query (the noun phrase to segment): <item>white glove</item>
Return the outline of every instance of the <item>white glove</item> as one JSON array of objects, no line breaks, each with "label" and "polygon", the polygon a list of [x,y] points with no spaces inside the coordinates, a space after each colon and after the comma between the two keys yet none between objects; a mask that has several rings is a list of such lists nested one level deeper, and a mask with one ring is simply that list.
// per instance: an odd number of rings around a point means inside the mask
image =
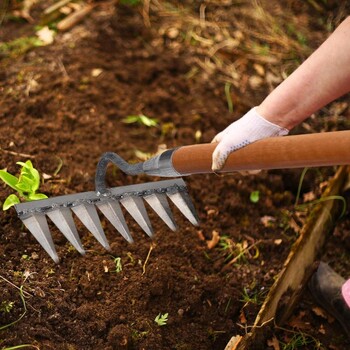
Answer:
[{"label": "white glove", "polygon": [[258,140],[269,137],[282,136],[286,135],[290,132],[288,129],[281,127],[268,121],[260,115],[258,113],[255,107],[238,120],[234,122],[221,132],[216,135],[212,141],[213,142],[219,142],[212,155],[212,171],[219,171],[224,165],[226,160],[230,153],[246,146]]}]

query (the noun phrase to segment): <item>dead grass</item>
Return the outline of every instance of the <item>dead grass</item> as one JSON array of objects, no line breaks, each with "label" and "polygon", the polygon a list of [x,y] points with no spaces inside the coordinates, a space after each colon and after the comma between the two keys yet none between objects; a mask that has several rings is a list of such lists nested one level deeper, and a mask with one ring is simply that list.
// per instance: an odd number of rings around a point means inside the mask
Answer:
[{"label": "dead grass", "polygon": [[[156,0],[152,1],[144,1],[144,8],[143,15],[146,23],[151,27],[154,20],[164,19],[159,30],[169,41],[172,47],[185,44],[192,54],[194,63],[208,76],[230,83],[241,90],[246,89],[248,84],[255,88],[265,84],[271,89],[299,65],[301,61],[310,54],[311,50],[307,44],[307,22],[300,25],[298,18],[278,2],[268,9],[262,2],[245,0],[239,1],[207,1],[200,4],[197,12],[191,12],[186,5],[176,5],[167,1]],[[230,7],[230,19],[226,15],[228,7]],[[236,8],[232,17],[232,6]]]}]

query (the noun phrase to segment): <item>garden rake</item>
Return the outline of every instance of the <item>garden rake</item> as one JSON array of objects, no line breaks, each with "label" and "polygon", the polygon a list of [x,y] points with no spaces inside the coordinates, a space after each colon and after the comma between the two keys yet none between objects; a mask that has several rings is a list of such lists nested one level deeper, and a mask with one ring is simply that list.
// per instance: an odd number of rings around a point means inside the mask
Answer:
[{"label": "garden rake", "polygon": [[[56,197],[30,202],[15,205],[18,216],[33,235],[55,262],[59,262],[46,217],[51,220],[68,240],[81,254],[85,253],[76,228],[72,213],[74,213],[104,248],[109,249],[109,245],[101,225],[97,209],[109,220],[120,234],[129,242],[133,240],[125,220],[121,205],[125,208],[146,233],[151,238],[153,231],[145,205],[145,201],[172,230],[176,230],[176,226],[168,200],[169,198],[185,217],[194,225],[198,225],[199,220],[189,195],[184,181],[178,177],[194,174],[211,173],[212,154],[217,144],[200,144],[170,149],[144,162],[133,164],[129,164],[116,154],[111,152],[105,153],[98,162],[95,180],[95,192],[87,192]],[[337,131],[324,133],[270,138],[258,141],[232,153],[229,157],[220,173],[261,169],[273,169],[329,166],[350,164],[350,131]],[[146,174],[159,177],[173,177],[174,179],[120,187],[107,188],[105,183],[106,169],[110,162],[115,164],[128,175]]]}]

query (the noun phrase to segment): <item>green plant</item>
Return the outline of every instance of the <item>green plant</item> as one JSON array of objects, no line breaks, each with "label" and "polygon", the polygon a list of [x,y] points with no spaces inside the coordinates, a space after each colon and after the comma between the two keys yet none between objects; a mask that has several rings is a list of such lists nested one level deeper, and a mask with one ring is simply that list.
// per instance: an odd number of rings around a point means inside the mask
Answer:
[{"label": "green plant", "polygon": [[140,115],[130,115],[123,119],[122,121],[127,124],[131,124],[135,123],[149,127],[154,127],[158,126],[158,122],[157,119],[148,117],[142,114],[138,114]]},{"label": "green plant", "polygon": [[167,324],[168,318],[168,313],[163,314],[163,316],[160,312],[156,317],[154,321],[159,325],[157,326],[163,326]]},{"label": "green plant", "polygon": [[225,262],[227,262],[227,265],[236,264],[246,263],[248,259],[257,259],[260,254],[258,247],[259,241],[257,241],[250,245],[249,246],[248,241],[245,240],[241,242],[235,242],[227,236],[223,235],[225,236],[220,237],[219,242],[219,247],[223,252],[225,258]]},{"label": "green plant", "polygon": [[131,333],[131,337],[135,340],[137,341],[145,337],[150,332],[148,331],[140,331],[133,329]]},{"label": "green plant", "polygon": [[23,292],[23,285],[19,287],[19,291],[21,300],[23,305],[24,310],[22,314],[20,315],[18,319],[10,323],[3,326],[0,326],[0,330],[6,329],[6,328],[10,327],[20,321],[25,315],[27,311],[27,308]]},{"label": "green plant", "polygon": [[258,202],[260,198],[260,194],[259,191],[255,191],[251,192],[250,196],[250,200],[252,203],[256,203]]},{"label": "green plant", "polygon": [[234,256],[235,250],[235,244],[232,239],[228,238],[230,237],[223,235],[225,236],[221,236],[219,240],[219,244],[220,250],[222,250],[224,252],[225,256],[225,261],[227,261]]},{"label": "green plant", "polygon": [[3,204],[3,210],[8,210],[12,206],[16,204],[20,203],[20,199],[24,200],[29,201],[37,200],[47,198],[45,194],[40,193],[36,193],[39,187],[40,183],[40,177],[39,173],[33,166],[32,162],[29,159],[25,162],[17,162],[16,164],[23,166],[21,167],[19,178],[16,177],[9,173],[5,170],[0,170],[0,179],[13,189],[17,191],[20,198],[14,194],[9,195],[5,200]]},{"label": "green plant", "polygon": [[14,305],[14,302],[10,301],[2,301],[1,305],[0,306],[0,312],[5,313],[10,313]]},{"label": "green plant", "polygon": [[341,196],[337,195],[333,195],[322,197],[306,203],[302,204],[298,204],[300,197],[302,185],[303,182],[306,174],[309,169],[310,168],[304,168],[301,174],[299,181],[296,198],[294,206],[296,210],[302,210],[310,206],[323,202],[330,200],[341,200],[343,205],[341,213],[338,219],[340,219],[345,215],[347,208],[347,204],[345,198]]},{"label": "green plant", "polygon": [[250,303],[252,304],[261,305],[262,303],[263,298],[265,295],[266,291],[264,290],[258,291],[253,289],[253,290],[247,289],[249,288],[244,287],[242,294],[242,299],[240,300],[246,304]]},{"label": "green plant", "polygon": [[320,349],[321,345],[318,340],[307,334],[305,334],[301,332],[294,334],[292,338],[288,343],[284,343],[280,341],[281,349],[284,350],[293,350],[301,348],[304,349],[306,345],[308,349],[311,344],[313,344],[313,349]]},{"label": "green plant", "polygon": [[120,257],[116,257],[113,259],[115,266],[115,271],[116,273],[120,273],[122,270],[122,266],[121,259]]}]

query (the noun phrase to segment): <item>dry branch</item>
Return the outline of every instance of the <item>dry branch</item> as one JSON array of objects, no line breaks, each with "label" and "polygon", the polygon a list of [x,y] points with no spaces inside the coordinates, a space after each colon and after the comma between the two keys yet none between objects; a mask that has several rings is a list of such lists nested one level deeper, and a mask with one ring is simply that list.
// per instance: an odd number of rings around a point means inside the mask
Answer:
[{"label": "dry branch", "polygon": [[[321,254],[327,237],[334,227],[336,219],[339,217],[339,201],[335,200],[325,200],[317,205],[311,212],[308,219],[301,232],[299,239],[295,242],[287,259],[286,260],[280,273],[274,284],[271,288],[257,316],[251,331],[245,335],[235,349],[239,350],[248,349],[264,349],[264,342],[267,335],[267,330],[275,324],[282,325],[287,321],[300,297],[306,285],[309,278],[316,268],[315,263]],[[322,198],[338,195],[344,191],[350,172],[350,166],[342,166],[338,170],[334,177],[323,194]],[[233,350],[228,343],[226,350]]]},{"label": "dry branch", "polygon": [[60,31],[66,31],[70,29],[84,19],[92,10],[95,6],[93,5],[87,5],[76,11],[71,14],[62,20],[57,24],[57,29]]}]

